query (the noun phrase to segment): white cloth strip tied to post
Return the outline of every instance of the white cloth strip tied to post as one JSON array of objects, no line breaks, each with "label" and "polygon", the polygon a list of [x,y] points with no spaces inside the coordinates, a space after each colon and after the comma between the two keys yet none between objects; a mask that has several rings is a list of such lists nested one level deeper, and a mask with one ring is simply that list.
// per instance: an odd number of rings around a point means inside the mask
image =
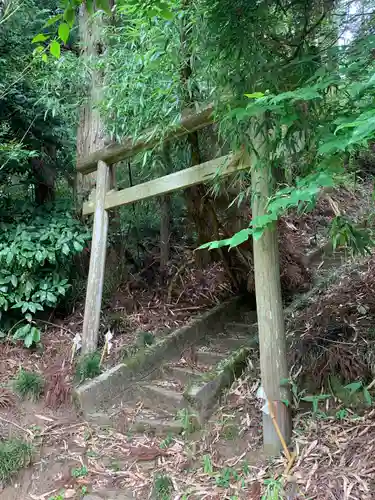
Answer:
[{"label": "white cloth strip tied to post", "polygon": [[109,330],[108,331],[103,338],[105,338],[105,342],[104,344],[100,362],[100,366],[102,365],[104,358],[107,352],[109,354],[113,346],[112,342],[111,341],[113,337],[113,333]]},{"label": "white cloth strip tied to post", "polygon": [[111,341],[113,338],[113,334],[109,329],[108,331],[105,335],[105,342],[106,352],[109,354],[113,346],[112,342]]},{"label": "white cloth strip tied to post", "polygon": [[76,353],[76,352],[80,350],[82,346],[82,340],[81,335],[77,333],[73,339],[72,353],[71,362],[72,362]]},{"label": "white cloth strip tied to post", "polygon": [[261,411],[267,415],[271,414],[270,413],[268,399],[262,386],[260,386],[257,391],[256,395],[259,400],[264,401],[264,404],[262,408],[261,407]]}]

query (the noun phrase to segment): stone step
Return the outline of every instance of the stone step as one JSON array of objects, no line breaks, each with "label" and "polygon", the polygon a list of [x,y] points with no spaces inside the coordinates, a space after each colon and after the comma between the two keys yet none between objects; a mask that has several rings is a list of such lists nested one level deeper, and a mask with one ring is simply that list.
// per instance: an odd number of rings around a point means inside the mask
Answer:
[{"label": "stone step", "polygon": [[181,367],[169,365],[163,369],[165,379],[174,379],[179,381],[183,386],[187,385],[196,380],[200,378],[204,372],[188,368]]},{"label": "stone step", "polygon": [[216,342],[211,344],[212,346],[212,351],[218,353],[222,353],[228,356],[234,351],[238,350],[242,347],[248,347],[252,343],[253,335],[252,337],[248,335],[243,336],[237,335],[239,336],[221,336],[217,337]]},{"label": "stone step", "polygon": [[149,433],[159,436],[166,436],[172,434],[181,434],[184,429],[182,423],[178,420],[171,418],[166,419],[156,418],[146,418],[136,418],[132,423],[129,428],[130,432]]},{"label": "stone step", "polygon": [[223,353],[216,352],[208,350],[198,350],[196,354],[197,354],[197,361],[198,365],[203,365],[209,367],[213,367],[215,366],[227,356]]},{"label": "stone step", "polygon": [[166,411],[172,415],[175,415],[177,411],[185,406],[185,401],[182,394],[179,392],[155,385],[142,384],[139,387],[138,395],[145,407]]},{"label": "stone step", "polygon": [[230,336],[234,337],[238,335],[238,336],[242,336],[247,335],[251,336],[257,333],[257,323],[249,322],[250,323],[244,322],[230,322],[225,325],[225,330]]}]

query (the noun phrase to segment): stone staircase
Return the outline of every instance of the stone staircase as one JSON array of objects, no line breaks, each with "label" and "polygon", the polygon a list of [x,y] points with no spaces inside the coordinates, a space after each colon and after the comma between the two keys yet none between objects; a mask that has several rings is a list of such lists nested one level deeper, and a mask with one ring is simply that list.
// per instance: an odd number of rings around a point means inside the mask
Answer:
[{"label": "stone staircase", "polygon": [[[158,435],[178,434],[184,431],[190,421],[195,426],[201,426],[211,415],[223,392],[242,371],[245,365],[243,362],[239,369],[228,365],[226,375],[223,380],[222,366],[226,366],[225,361],[234,352],[239,353],[238,360],[243,361],[248,354],[247,349],[256,345],[255,337],[256,325],[241,323],[229,322],[224,325],[223,332],[201,347],[190,349],[182,353],[181,358],[162,365],[156,378],[135,383],[132,392],[132,396],[121,409],[117,409],[114,414],[110,415],[111,425],[121,431],[135,433],[146,432]],[[199,397],[203,398],[204,410],[200,406]],[[238,361],[235,357],[234,364]]]}]

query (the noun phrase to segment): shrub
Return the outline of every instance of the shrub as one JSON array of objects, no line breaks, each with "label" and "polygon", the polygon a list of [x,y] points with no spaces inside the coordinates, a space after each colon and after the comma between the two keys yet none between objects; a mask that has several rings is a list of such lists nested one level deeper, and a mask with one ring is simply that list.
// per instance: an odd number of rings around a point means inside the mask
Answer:
[{"label": "shrub", "polygon": [[84,227],[67,212],[50,212],[41,216],[29,217],[29,221],[18,224],[1,224],[0,231],[0,312],[2,336],[6,336],[6,329],[11,328],[12,336],[15,340],[21,339],[27,348],[40,341],[40,331],[33,319],[39,312],[49,308],[55,308],[61,298],[65,296],[70,286],[69,281],[73,255],[81,252],[90,236],[88,230]]},{"label": "shrub", "polygon": [[86,379],[90,378],[94,378],[99,375],[100,375],[101,371],[100,363],[101,359],[101,354],[98,352],[94,352],[83,356],[78,360],[76,368],[76,378],[79,382],[83,382]]},{"label": "shrub", "polygon": [[0,441],[0,481],[5,482],[13,475],[30,463],[32,454],[32,446],[28,443],[24,441],[16,439],[12,439],[8,440],[4,440]]},{"label": "shrub", "polygon": [[23,399],[28,398],[36,402],[40,397],[44,389],[45,382],[43,377],[39,373],[27,371],[21,368],[18,373],[13,383],[15,392]]}]

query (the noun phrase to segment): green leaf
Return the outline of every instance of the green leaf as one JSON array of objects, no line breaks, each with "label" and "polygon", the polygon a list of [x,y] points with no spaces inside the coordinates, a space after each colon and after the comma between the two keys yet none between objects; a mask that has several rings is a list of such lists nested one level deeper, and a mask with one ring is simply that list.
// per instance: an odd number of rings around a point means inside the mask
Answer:
[{"label": "green leaf", "polygon": [[372,402],[372,398],[367,388],[364,388],[363,392],[365,401],[369,407],[370,405],[371,407],[373,400]]},{"label": "green leaf", "polygon": [[251,235],[252,230],[250,229],[243,229],[235,234],[229,239],[228,240],[229,246],[230,244],[230,249],[238,246],[248,240],[250,235]]},{"label": "green leaf", "polygon": [[30,332],[31,328],[31,324],[29,323],[17,329],[13,336],[14,339],[16,340],[22,338],[23,338]]},{"label": "green leaf", "polygon": [[265,96],[265,94],[261,92],[253,92],[255,93],[245,94],[244,95],[248,98],[260,98]]},{"label": "green leaf", "polygon": [[83,251],[84,247],[81,244],[76,241],[74,241],[73,244],[74,249],[78,252],[79,252]]},{"label": "green leaf", "polygon": [[110,5],[109,0],[96,0],[96,5],[97,9],[104,11],[106,14],[111,15],[111,9]]},{"label": "green leaf", "polygon": [[68,40],[70,32],[70,29],[67,23],[61,23],[58,28],[58,35],[62,41],[66,44]]},{"label": "green leaf", "polygon": [[33,341],[36,343],[40,342],[40,337],[41,339],[40,332],[39,328],[33,327],[32,326],[31,333],[33,337]]},{"label": "green leaf", "polygon": [[290,379],[288,378],[283,378],[282,380],[281,378],[280,385],[281,386],[289,386],[290,384]]},{"label": "green leaf", "polygon": [[36,43],[45,41],[50,38],[48,37],[50,36],[45,35],[41,33],[37,35],[32,39],[32,43]]},{"label": "green leaf", "polygon": [[330,394],[320,394],[322,395],[305,396],[300,399],[307,402],[312,402],[316,401],[325,400],[330,398],[333,396]]},{"label": "green leaf", "polygon": [[45,23],[45,27],[52,26],[50,25],[54,24],[62,18],[62,14],[58,14],[58,15],[52,17]]},{"label": "green leaf", "polygon": [[14,256],[12,252],[13,251],[8,251],[6,259],[6,264],[9,265],[12,261]]},{"label": "green leaf", "polygon": [[61,52],[60,44],[55,40],[53,40],[50,45],[50,53],[59,60]]},{"label": "green leaf", "polygon": [[31,332],[27,334],[24,339],[24,344],[28,349],[32,345],[34,341],[34,337],[32,333]]},{"label": "green leaf", "polygon": [[63,251],[64,255],[69,255],[70,253],[70,249],[69,247],[65,242],[62,247],[62,253]]},{"label": "green leaf", "polygon": [[17,277],[14,275],[12,275],[11,278],[11,282],[14,287],[17,287],[18,281]]},{"label": "green leaf", "polygon": [[353,394],[362,388],[363,385],[362,382],[358,381],[360,382],[354,382],[344,386],[345,389],[349,391],[351,395]]},{"label": "green leaf", "polygon": [[69,5],[64,12],[63,18],[68,24],[71,28],[73,26],[75,19],[75,10]]},{"label": "green leaf", "polygon": [[160,16],[166,20],[172,21],[174,18],[173,12],[168,9],[164,9],[160,12]]},{"label": "green leaf", "polygon": [[264,228],[259,228],[259,227],[255,229],[254,228],[252,236],[254,240],[257,241],[261,238],[264,232]]},{"label": "green leaf", "polygon": [[203,249],[207,249],[208,248],[209,250],[216,249],[220,248],[224,246],[228,246],[229,244],[229,239],[225,239],[227,240],[219,240],[211,242],[206,243],[197,248],[197,250]]},{"label": "green leaf", "polygon": [[49,302],[56,303],[57,299],[55,295],[50,292],[47,292],[47,299]]},{"label": "green leaf", "polygon": [[86,0],[85,4],[88,12],[91,16],[94,12],[93,5],[93,0]]}]

